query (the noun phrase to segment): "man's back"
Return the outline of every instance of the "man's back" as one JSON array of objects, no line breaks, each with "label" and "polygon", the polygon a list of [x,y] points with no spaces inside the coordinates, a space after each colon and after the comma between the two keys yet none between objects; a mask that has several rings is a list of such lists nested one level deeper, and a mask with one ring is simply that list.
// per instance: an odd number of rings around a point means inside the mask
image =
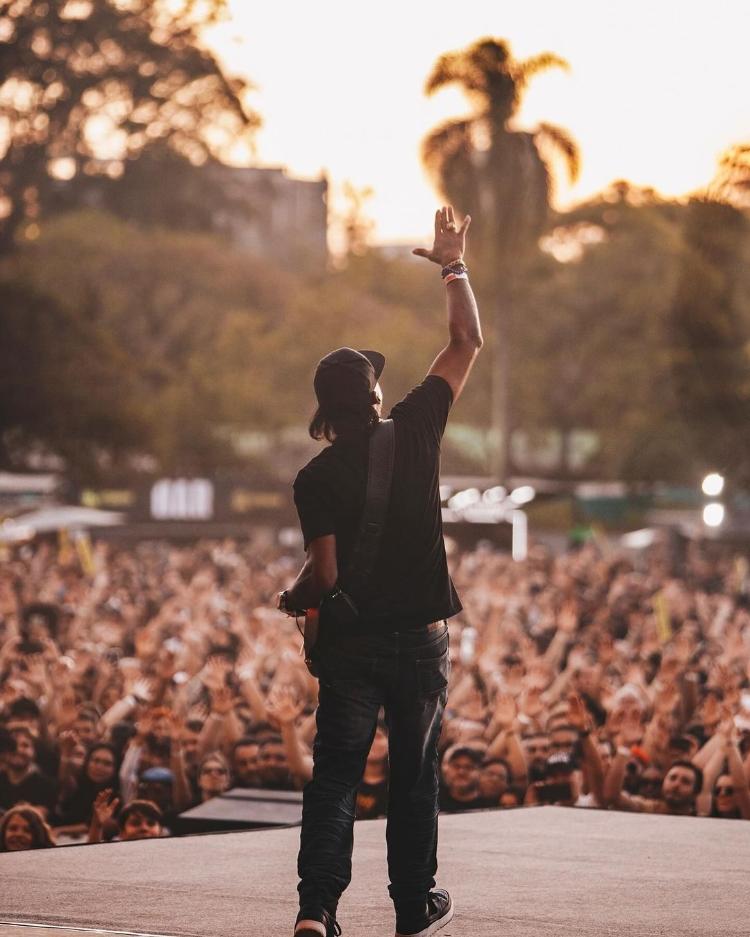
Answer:
[{"label": "man's back", "polygon": [[[469,217],[457,228],[451,207],[436,211],[434,247],[414,251],[439,265],[446,288],[449,341],[437,355],[426,379],[392,409],[395,455],[390,501],[376,566],[364,594],[352,593],[366,627],[323,628],[331,639],[315,641],[315,628],[305,635],[308,663],[319,678],[313,777],[305,786],[298,862],[300,909],[295,926],[296,937],[333,937],[341,931],[335,919],[339,898],[350,882],[356,795],[383,709],[388,732],[389,771],[387,813],[389,892],[395,907],[397,936],[412,937],[433,933],[452,920],[453,907],[449,892],[434,887],[437,866],[438,744],[450,670],[448,618],[461,609],[448,574],[442,535],[439,487],[440,443],[451,404],[459,397],[482,342],[478,311],[462,259]],[[310,424],[311,436],[335,441],[298,473],[294,491],[308,558],[291,587],[279,595],[279,608],[290,614],[320,607],[336,585],[348,591],[347,572],[365,504],[371,432],[381,415],[382,391],[379,381],[386,361],[380,352],[340,348],[326,355],[317,365],[313,382],[318,408]]]},{"label": "man's back", "polygon": [[[431,375],[411,391],[390,413],[395,429],[395,458],[390,503],[378,560],[366,598],[362,602],[361,615],[376,628],[393,628],[393,622],[416,626],[455,615],[462,608],[448,574],[442,532],[439,489],[440,443],[452,401],[452,390],[443,378]],[[334,533],[336,537],[338,567],[344,581],[364,506],[369,452],[369,434],[359,434],[350,438],[338,439],[301,470],[295,483],[295,499],[302,522],[305,545],[317,537]]]}]

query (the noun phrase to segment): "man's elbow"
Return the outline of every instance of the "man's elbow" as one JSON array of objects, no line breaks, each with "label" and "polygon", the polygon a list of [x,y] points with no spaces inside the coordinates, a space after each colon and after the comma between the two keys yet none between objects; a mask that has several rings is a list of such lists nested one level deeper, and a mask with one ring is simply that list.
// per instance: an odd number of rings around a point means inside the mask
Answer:
[{"label": "man's elbow", "polygon": [[464,332],[452,335],[450,344],[455,348],[459,348],[470,351],[475,356],[483,346],[483,335],[479,332]]}]

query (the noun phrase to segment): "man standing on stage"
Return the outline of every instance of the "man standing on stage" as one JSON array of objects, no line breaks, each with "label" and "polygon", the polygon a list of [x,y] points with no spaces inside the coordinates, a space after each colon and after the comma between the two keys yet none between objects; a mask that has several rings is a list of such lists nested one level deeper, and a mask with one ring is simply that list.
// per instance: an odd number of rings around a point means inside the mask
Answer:
[{"label": "man standing on stage", "polygon": [[[382,705],[388,729],[390,770],[386,833],[391,897],[395,905],[397,937],[427,937],[451,921],[453,909],[449,892],[435,888],[438,800],[438,739],[446,700],[449,669],[447,619],[462,610],[448,572],[442,533],[439,482],[440,444],[450,408],[460,394],[482,343],[478,311],[463,260],[469,217],[457,228],[451,206],[436,212],[433,248],[413,251],[439,265],[446,287],[449,339],[424,380],[391,410],[396,440],[390,501],[380,548],[356,627],[327,631],[316,649],[315,663],[320,682],[313,778],[304,789],[301,847],[298,858],[300,909],[295,929],[296,937],[333,937],[341,932],[336,920],[337,904],[351,877],[355,799]],[[382,395],[379,380],[386,360],[378,352],[339,348],[319,361],[313,382],[319,406],[310,425],[311,436],[332,442],[297,474],[294,493],[308,558],[293,587],[279,597],[279,607],[286,611],[315,609],[338,583],[339,572],[347,569],[365,502],[370,431],[380,422]]]}]

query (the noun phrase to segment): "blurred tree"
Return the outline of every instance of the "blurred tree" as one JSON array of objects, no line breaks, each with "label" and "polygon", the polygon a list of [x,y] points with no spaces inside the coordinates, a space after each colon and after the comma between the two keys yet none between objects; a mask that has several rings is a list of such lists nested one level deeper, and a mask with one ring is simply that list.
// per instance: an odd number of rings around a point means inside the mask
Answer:
[{"label": "blurred tree", "polygon": [[686,213],[685,237],[686,249],[671,313],[672,343],[674,348],[673,375],[678,400],[704,471],[718,470],[738,486],[750,487],[750,446],[746,443],[750,421],[750,284],[747,273],[750,268],[750,225],[747,215],[730,203],[708,196],[691,200]]},{"label": "blurred tree", "polygon": [[343,183],[342,192],[344,203],[344,208],[338,220],[346,256],[361,256],[367,252],[375,226],[374,221],[367,215],[366,204],[372,197],[375,191],[370,187],[357,187],[348,180]]},{"label": "blurred tree", "polygon": [[153,147],[165,169],[164,145],[194,165],[219,156],[240,137],[251,134],[259,120],[245,103],[246,82],[226,76],[216,58],[199,43],[199,31],[222,16],[226,0],[121,0],[0,0],[0,219],[0,253],[11,251],[17,227],[28,221],[27,236],[34,238],[41,213],[66,189],[69,194],[86,187],[87,177],[120,178],[130,163]]},{"label": "blurred tree", "polygon": [[[87,429],[89,447],[101,450],[98,464],[102,470],[117,464],[116,451],[151,455],[163,469],[190,472],[237,462],[232,446],[218,430],[247,404],[247,421],[261,424],[269,387],[263,383],[268,370],[256,371],[253,345],[238,350],[243,360],[237,361],[235,393],[243,389],[237,400],[223,393],[226,369],[234,364],[220,357],[221,339],[233,309],[254,322],[259,333],[273,326],[274,300],[283,308],[292,283],[283,280],[266,264],[263,268],[232,252],[220,238],[142,229],[93,212],[70,213],[47,222],[39,238],[16,252],[2,265],[5,282],[22,285],[45,298],[53,327],[47,340],[40,330],[36,340],[44,347],[60,339],[60,357],[73,361],[66,373],[77,401],[64,408],[53,407],[58,435],[51,440],[51,449],[64,456],[72,472],[89,472],[91,467],[83,449],[61,448],[60,439],[81,440],[75,428],[79,423]],[[35,361],[34,343],[16,331],[9,336],[8,350],[21,374],[26,361]],[[39,398],[54,402],[60,385],[55,368],[37,367]],[[123,432],[122,408],[138,414],[138,433]],[[3,431],[15,431],[25,421],[8,417],[3,419]],[[88,418],[87,413],[111,412],[111,425]],[[118,467],[128,473],[124,458]]]},{"label": "blurred tree", "polygon": [[[529,270],[526,298],[527,322],[518,339],[514,389],[517,411],[525,427],[558,434],[560,447],[556,473],[635,480],[679,480],[692,471],[686,426],[677,405],[672,378],[669,318],[683,254],[684,206],[621,182],[571,211],[556,216],[558,223],[542,241],[544,252]],[[595,434],[598,447],[586,465],[574,464],[572,443],[577,430]]]},{"label": "blurred tree", "polygon": [[47,215],[89,207],[111,213],[125,220],[132,220],[145,225],[165,227],[174,230],[217,231],[217,220],[223,210],[228,210],[232,204],[230,194],[217,176],[205,170],[210,160],[200,165],[195,165],[171,147],[167,141],[161,140],[148,145],[137,157],[126,160],[121,177],[115,178],[100,175],[80,177],[54,187],[47,200]]},{"label": "blurred tree", "polygon": [[[702,472],[715,468],[747,484],[750,452],[741,442],[750,414],[750,242],[747,215],[715,197],[684,202],[663,200],[655,192],[618,181],[596,198],[556,217],[557,224],[541,242],[548,256],[529,270],[526,329],[519,333],[513,391],[524,425],[542,431],[555,430],[561,434],[561,472],[571,471],[569,441],[576,430],[592,430],[598,441],[598,451],[586,467],[586,474],[630,480],[667,480],[693,484]],[[710,188],[728,198],[739,195],[722,181]]]},{"label": "blurred tree", "polygon": [[39,292],[21,278],[14,281],[4,276],[0,281],[0,466],[7,469],[27,467],[34,456],[58,456],[68,465],[72,476],[96,477],[102,467],[102,458],[111,464],[123,452],[136,449],[149,437],[138,406],[139,400],[132,370],[113,336],[92,322],[91,307],[85,302],[74,312],[67,310],[52,297]]},{"label": "blurred tree", "polygon": [[730,204],[741,210],[750,208],[750,143],[741,143],[730,146],[720,157],[718,171],[707,192],[709,199]]},{"label": "blurred tree", "polygon": [[[331,336],[340,344],[382,347],[389,359],[388,400],[393,401],[426,372],[443,332],[443,323],[435,324],[427,341],[417,312],[368,293],[363,278],[353,270],[307,280],[233,250],[217,236],[144,229],[92,211],[66,214],[46,223],[39,238],[24,245],[2,264],[2,281],[17,291],[18,318],[24,294],[37,297],[51,325],[45,330],[34,317],[21,329],[22,321],[0,309],[9,374],[27,375],[36,392],[25,402],[20,392],[2,413],[0,432],[17,441],[16,454],[44,442],[50,451],[63,455],[59,440],[76,440],[63,453],[73,471],[89,472],[92,467],[77,427],[88,426],[90,452],[96,451],[102,468],[117,462],[106,451],[152,456],[163,470],[186,472],[237,466],[236,438],[249,432],[274,433],[295,426],[303,436],[313,408],[312,376],[317,359],[330,350]],[[37,419],[25,418],[23,407],[38,399],[40,415],[60,391],[59,363],[51,351],[58,344],[76,403],[48,406],[56,432],[52,435]],[[122,412],[138,414],[138,433],[128,431]],[[102,426],[95,414],[110,412],[110,422]],[[121,457],[119,466],[127,473],[127,458]]]},{"label": "blurred tree", "polygon": [[[378,296],[367,285],[375,274],[411,285],[412,297],[425,282],[424,273],[414,262],[383,261],[378,265],[368,256],[356,258],[345,271],[305,280],[234,250],[218,237],[143,228],[91,211],[61,215],[45,224],[39,238],[24,244],[0,267],[0,281],[16,291],[12,317],[0,308],[0,338],[14,387],[33,385],[34,394],[25,399],[26,390],[7,394],[0,417],[0,437],[16,441],[13,451],[16,461],[40,446],[64,457],[72,473],[89,477],[96,472],[131,474],[139,456],[149,455],[162,470],[187,473],[248,464],[236,444],[244,437],[283,438],[287,429],[305,446],[306,426],[314,408],[312,381],[315,364],[335,343],[381,348],[388,358],[387,403],[392,404],[425,374],[444,334],[440,285],[430,282],[439,310],[429,301],[408,305],[394,296]],[[42,327],[40,314],[23,323],[21,312],[23,296],[35,296],[50,324]],[[60,368],[64,366],[70,390],[60,399]],[[51,424],[42,421],[48,408]],[[268,459],[280,457],[275,448]]]},{"label": "blurred tree", "polygon": [[427,95],[455,83],[466,93],[474,109],[468,118],[448,121],[429,133],[422,145],[422,158],[442,195],[462,211],[472,215],[471,254],[480,261],[475,280],[493,301],[491,422],[496,434],[496,450],[491,471],[502,479],[509,468],[510,442],[513,425],[509,388],[515,316],[513,309],[526,266],[533,260],[539,238],[548,223],[552,185],[552,160],[561,155],[572,180],[579,172],[579,148],[563,129],[544,122],[532,131],[521,131],[512,126],[530,79],[551,67],[568,68],[565,60],[549,51],[523,61],[515,60],[506,41],[485,37],[465,49],[440,56],[426,82]]},{"label": "blurred tree", "polygon": [[[336,343],[379,348],[389,359],[383,385],[388,408],[425,374],[445,335],[443,286],[414,261],[385,256],[374,248],[337,271],[304,278],[233,250],[219,237],[144,228],[89,211],[50,219],[36,241],[24,243],[0,268],[0,461],[19,466],[24,456],[43,450],[61,455],[77,478],[129,476],[147,455],[164,471],[184,473],[264,466],[290,474],[316,447],[305,435],[314,404],[312,377],[316,361]],[[671,314],[682,282],[688,206],[619,183],[586,204],[559,215],[521,283],[527,320],[515,346],[514,395],[518,424],[547,438],[551,429],[560,435],[559,459],[546,472],[634,480],[692,480],[701,465],[701,445],[689,431],[693,418],[710,427],[714,409],[701,411],[677,397],[672,358],[684,345]],[[482,473],[487,410],[480,383],[471,383],[459,403],[446,440],[445,472]],[[734,268],[733,316],[750,308],[747,255]],[[576,430],[591,433],[599,448],[585,465],[573,460]]]}]

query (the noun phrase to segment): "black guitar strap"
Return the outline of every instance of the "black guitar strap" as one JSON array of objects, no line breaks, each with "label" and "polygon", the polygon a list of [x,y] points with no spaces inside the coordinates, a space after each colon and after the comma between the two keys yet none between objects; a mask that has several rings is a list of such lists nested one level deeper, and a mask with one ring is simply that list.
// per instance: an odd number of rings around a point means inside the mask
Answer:
[{"label": "black guitar strap", "polygon": [[368,473],[365,505],[357,538],[343,583],[344,589],[356,599],[370,581],[378,556],[390,497],[395,451],[395,434],[393,420],[389,419],[380,422],[370,436]]}]

